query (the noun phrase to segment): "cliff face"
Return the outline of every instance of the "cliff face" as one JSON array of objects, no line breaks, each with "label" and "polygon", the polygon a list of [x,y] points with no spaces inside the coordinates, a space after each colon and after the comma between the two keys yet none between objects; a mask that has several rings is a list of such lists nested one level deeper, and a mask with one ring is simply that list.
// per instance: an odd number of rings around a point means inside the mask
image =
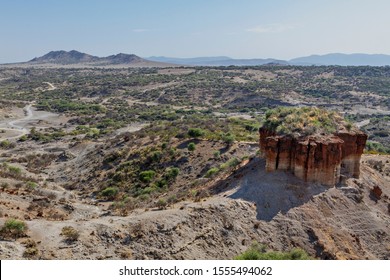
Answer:
[{"label": "cliff face", "polygon": [[341,133],[333,135],[319,136],[310,136],[298,139],[287,135],[278,136],[264,128],[260,128],[260,148],[263,155],[266,159],[266,171],[283,170],[291,170],[294,175],[306,181],[313,182],[318,182],[327,185],[332,186],[339,182],[341,175],[348,177],[359,177],[360,159],[367,139],[367,135],[361,132],[357,133]]}]

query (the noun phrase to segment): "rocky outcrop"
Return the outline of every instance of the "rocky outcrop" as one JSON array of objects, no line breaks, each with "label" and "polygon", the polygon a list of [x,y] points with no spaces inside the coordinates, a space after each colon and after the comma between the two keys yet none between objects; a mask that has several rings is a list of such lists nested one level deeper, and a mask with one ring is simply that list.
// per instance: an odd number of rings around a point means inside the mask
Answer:
[{"label": "rocky outcrop", "polygon": [[342,174],[348,176],[346,177],[351,177],[358,178],[360,174],[360,158],[363,152],[367,139],[367,135],[360,131],[359,132],[353,133],[341,132],[336,135],[344,141],[342,152],[342,162],[341,166],[342,170]]},{"label": "rocky outcrop", "polygon": [[260,128],[260,147],[262,154],[266,159],[266,171],[283,170],[291,170],[293,174],[302,179],[309,182],[318,182],[327,185],[332,186],[340,181],[341,176],[359,178],[360,160],[367,139],[367,135],[362,132],[349,133],[345,132],[336,134],[308,136],[296,138],[289,135],[278,135],[264,128]]}]

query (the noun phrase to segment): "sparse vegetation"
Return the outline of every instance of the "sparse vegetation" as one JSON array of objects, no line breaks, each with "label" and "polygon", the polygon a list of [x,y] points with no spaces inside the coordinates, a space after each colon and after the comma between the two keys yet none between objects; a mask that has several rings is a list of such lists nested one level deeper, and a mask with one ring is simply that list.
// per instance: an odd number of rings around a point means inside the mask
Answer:
[{"label": "sparse vegetation", "polygon": [[71,226],[64,226],[61,231],[61,235],[64,236],[66,242],[74,242],[78,240],[80,235],[78,230]]},{"label": "sparse vegetation", "polygon": [[[72,224],[75,216],[79,220],[93,218],[100,219],[99,214],[126,216],[148,211],[153,214],[156,209],[175,211],[181,208],[183,215],[194,214],[182,228],[205,225],[208,214],[219,215],[224,208],[214,207],[185,210],[190,199],[194,203],[203,201],[216,192],[208,188],[221,178],[238,179],[246,175],[238,167],[243,160],[254,157],[258,148],[259,128],[263,123],[279,133],[297,135],[333,132],[342,129],[353,132],[358,121],[369,137],[365,153],[373,154],[390,154],[389,116],[385,116],[390,107],[389,96],[390,73],[386,67],[312,67],[278,66],[230,67],[184,67],[175,69],[139,68],[108,69],[0,68],[0,90],[3,128],[0,132],[4,140],[0,142],[2,162],[0,166],[1,188],[7,198],[18,197],[9,204],[1,204],[0,217],[22,217],[27,220],[43,219]],[[88,247],[88,236],[100,243],[129,248],[122,252],[116,248],[112,258],[166,257],[164,248],[142,255],[137,248],[145,247],[149,233],[155,233],[156,227],[142,222],[135,224],[136,230],[126,229],[127,223],[117,233],[117,218],[106,217],[113,225],[112,229],[85,232],[82,245]],[[29,112],[25,108],[29,103],[39,110],[60,113],[53,119],[35,119],[16,137],[17,130],[10,132],[6,125],[19,115],[25,118]],[[297,259],[306,257],[299,249],[288,252],[275,252],[265,249],[254,248],[241,258]],[[246,240],[236,240],[234,235],[244,229],[223,214],[221,234],[229,237],[223,239],[233,249],[246,244]],[[52,257],[43,242],[29,245],[22,243],[26,247],[23,257],[28,258]],[[71,243],[79,239],[80,232],[72,227],[64,227],[60,240]],[[364,204],[367,200],[363,185],[356,194],[347,194],[350,199]],[[389,175],[385,165],[375,164],[372,171]],[[322,108],[295,108],[295,104],[313,104]],[[253,228],[260,232],[264,221],[257,221]],[[229,181],[222,181],[220,188],[224,190],[230,186]],[[345,113],[346,122],[331,110]],[[55,89],[47,91],[47,81],[56,85]],[[387,203],[385,191],[378,203]],[[195,232],[201,239],[205,228],[199,227],[202,232]],[[169,235],[171,229],[157,230]],[[213,244],[214,238],[209,246],[226,246],[221,244]],[[44,248],[41,256],[37,246]],[[277,108],[281,103],[290,107]],[[210,236],[219,239],[212,230]],[[65,249],[56,257],[63,257]],[[322,107],[329,109],[324,115]],[[88,207],[83,207],[81,203],[88,203]],[[247,165],[242,169],[250,172]]]},{"label": "sparse vegetation", "polygon": [[266,246],[257,243],[253,243],[250,248],[248,248],[244,253],[234,258],[237,260],[309,260],[311,259],[307,253],[301,249],[295,248],[288,252],[282,252],[267,250]]},{"label": "sparse vegetation", "polygon": [[198,128],[190,128],[188,132],[188,135],[191,137],[198,138],[196,137],[201,137],[205,135],[205,133],[202,129]]},{"label": "sparse vegetation", "polygon": [[105,188],[105,189],[101,191],[101,195],[104,197],[108,198],[109,199],[114,199],[115,197],[118,193],[118,189],[114,187],[109,187]]},{"label": "sparse vegetation", "polygon": [[0,230],[0,235],[4,238],[15,238],[23,237],[26,235],[27,229],[27,224],[23,221],[11,218],[6,220],[4,224]]},{"label": "sparse vegetation", "polygon": [[214,168],[211,168],[206,172],[205,177],[208,177],[209,178],[213,176],[219,172],[220,170],[220,169],[216,167],[212,167]]},{"label": "sparse vegetation", "polygon": [[139,178],[142,182],[147,183],[149,182],[155,177],[156,173],[155,171],[151,170],[146,170],[148,171],[144,171],[139,174]]},{"label": "sparse vegetation", "polygon": [[293,107],[278,107],[278,108],[267,111],[265,117],[264,127],[278,134],[286,134],[291,135],[296,134],[303,135],[307,135],[324,133],[328,134],[333,133],[341,129],[340,125],[348,126],[347,131],[351,130],[351,126],[342,119],[337,113],[314,107],[303,107],[299,108]]},{"label": "sparse vegetation", "polygon": [[188,149],[188,151],[195,151],[196,147],[196,144],[194,142],[190,142],[187,147]]}]

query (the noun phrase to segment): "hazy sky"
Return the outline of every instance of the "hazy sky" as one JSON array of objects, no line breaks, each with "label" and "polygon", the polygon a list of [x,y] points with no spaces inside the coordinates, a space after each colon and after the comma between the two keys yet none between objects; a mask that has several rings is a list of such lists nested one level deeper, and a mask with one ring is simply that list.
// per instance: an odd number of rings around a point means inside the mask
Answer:
[{"label": "hazy sky", "polygon": [[20,0],[0,0],[0,63],[25,61],[44,54],[52,50],[76,50],[99,56],[105,56],[118,53],[133,53],[143,57],[152,56],[192,57],[199,56],[229,56],[235,58],[273,58],[286,59],[313,54],[322,54],[335,52],[350,53],[377,53],[390,54],[390,0],[218,0]]}]

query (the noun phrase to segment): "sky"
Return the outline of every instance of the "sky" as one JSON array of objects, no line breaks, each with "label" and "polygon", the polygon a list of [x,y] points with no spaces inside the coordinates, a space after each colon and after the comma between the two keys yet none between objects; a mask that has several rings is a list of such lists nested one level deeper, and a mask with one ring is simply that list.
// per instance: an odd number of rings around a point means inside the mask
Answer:
[{"label": "sky", "polygon": [[390,54],[390,1],[384,0],[147,0],[0,0],[0,63],[27,61],[53,50],[76,50],[93,55],[104,56],[120,53],[135,54],[142,57],[157,56],[180,57],[218,56],[228,56],[234,58],[267,58],[288,59],[315,54],[344,53]]}]

